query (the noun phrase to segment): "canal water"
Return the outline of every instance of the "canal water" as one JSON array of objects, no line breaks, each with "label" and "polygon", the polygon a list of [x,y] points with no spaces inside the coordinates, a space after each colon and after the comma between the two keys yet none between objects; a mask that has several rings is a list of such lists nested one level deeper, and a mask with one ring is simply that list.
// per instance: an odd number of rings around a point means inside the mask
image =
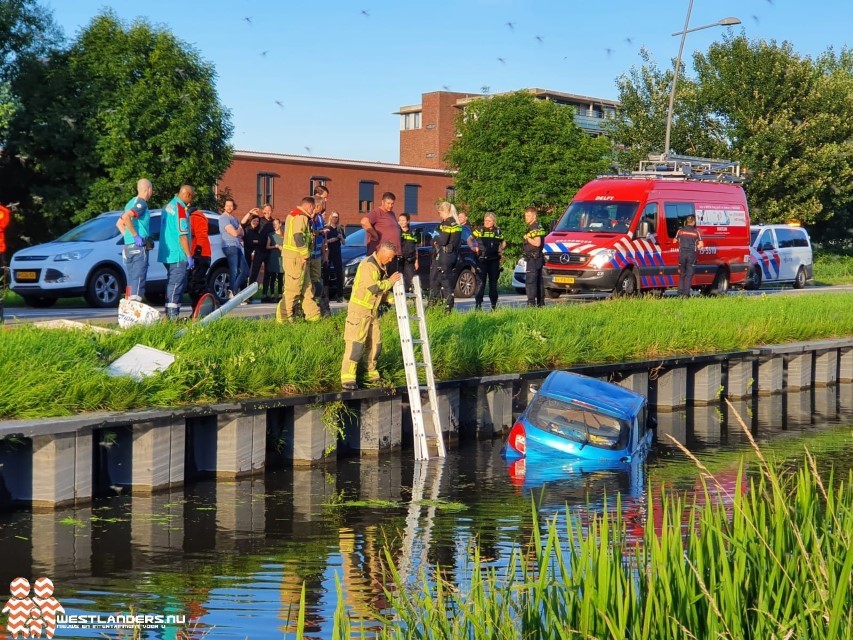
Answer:
[{"label": "canal water", "polygon": [[243,481],[204,481],[176,490],[145,496],[116,495],[88,506],[42,513],[21,511],[0,514],[0,584],[9,584],[15,577],[49,577],[66,615],[97,615],[107,624],[110,614],[184,616],[186,622],[164,626],[156,620],[141,636],[99,628],[61,629],[56,637],[245,638],[257,639],[294,637],[298,604],[305,584],[308,638],[330,638],[339,582],[351,621],[375,626],[376,611],[386,609],[385,548],[403,575],[414,581],[420,569],[441,565],[444,575],[463,581],[471,547],[479,545],[484,565],[502,567],[513,550],[531,539],[533,505],[541,515],[553,516],[565,535],[567,508],[597,511],[615,506],[617,493],[629,525],[640,536],[646,519],[648,490],[664,485],[688,494],[702,491],[695,465],[673,442],[680,442],[697,456],[723,486],[734,486],[742,458],[748,471],[756,467],[748,441],[737,419],[739,414],[767,457],[792,468],[801,462],[806,447],[816,455],[821,473],[845,477],[853,461],[853,384],[771,396],[727,406],[696,407],[671,413],[658,412],[655,449],[644,462],[601,470],[582,463],[545,470],[508,466],[500,454],[500,440],[451,446],[444,463],[416,466],[410,450],[376,458],[342,459],[323,469],[280,469]]}]

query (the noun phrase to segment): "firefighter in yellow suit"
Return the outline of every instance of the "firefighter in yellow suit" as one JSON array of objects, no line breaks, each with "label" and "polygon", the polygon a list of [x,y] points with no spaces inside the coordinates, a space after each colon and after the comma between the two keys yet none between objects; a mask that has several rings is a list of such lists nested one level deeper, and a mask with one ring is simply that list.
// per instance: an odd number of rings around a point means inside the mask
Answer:
[{"label": "firefighter in yellow suit", "polygon": [[381,338],[378,317],[378,309],[383,300],[390,297],[393,286],[401,277],[401,272],[396,272],[388,276],[386,266],[396,259],[397,249],[392,242],[383,242],[373,254],[361,262],[356,273],[348,306],[344,336],[345,348],[341,371],[342,388],[352,390],[359,388],[356,381],[358,363],[364,358],[366,369],[366,379],[368,383],[379,382],[379,373],[376,367],[378,357],[381,351]]},{"label": "firefighter in yellow suit", "polygon": [[314,240],[311,223],[314,206],[314,197],[305,197],[299,206],[292,210],[286,217],[282,250],[282,257],[285,283],[283,296],[277,307],[276,318],[278,322],[293,321],[294,305],[301,301],[306,321],[317,321],[320,316],[320,310],[311,293],[308,262]]}]

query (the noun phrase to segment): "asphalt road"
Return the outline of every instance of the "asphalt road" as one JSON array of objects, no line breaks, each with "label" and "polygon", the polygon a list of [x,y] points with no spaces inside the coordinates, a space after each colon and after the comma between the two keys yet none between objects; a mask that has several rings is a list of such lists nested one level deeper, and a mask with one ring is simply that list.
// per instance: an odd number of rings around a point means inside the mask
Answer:
[{"label": "asphalt road", "polygon": [[[5,322],[9,324],[24,323],[64,319],[82,322],[90,322],[102,324],[115,323],[117,319],[116,309],[93,309],[81,302],[75,305],[63,304],[60,300],[60,306],[47,309],[39,309],[24,307],[5,308]],[[734,291],[727,294],[733,296],[766,295],[807,295],[816,293],[839,292],[853,292],[853,285],[839,285],[837,286],[811,286],[798,290],[789,287],[779,288],[766,288],[759,291]],[[276,305],[272,303],[257,303],[239,307],[229,315],[239,317],[273,318],[275,314]],[[570,296],[563,296],[556,300],[547,300],[547,304],[562,304],[585,303],[608,298],[610,294],[581,294]],[[503,306],[525,306],[526,297],[514,293],[501,295],[499,304]],[[467,311],[473,309],[474,299],[463,299],[456,302],[457,311]],[[346,303],[331,303],[333,312],[345,309]],[[181,311],[184,317],[192,311],[186,304]],[[675,295],[675,291],[669,291],[666,295],[670,296]],[[488,299],[483,307],[489,308]]]}]

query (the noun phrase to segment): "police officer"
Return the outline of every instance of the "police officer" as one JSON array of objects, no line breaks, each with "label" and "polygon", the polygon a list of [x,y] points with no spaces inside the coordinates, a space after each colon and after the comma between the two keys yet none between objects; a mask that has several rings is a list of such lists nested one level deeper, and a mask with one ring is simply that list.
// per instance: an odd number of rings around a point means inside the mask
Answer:
[{"label": "police officer", "polygon": [[679,246],[679,275],[678,296],[689,297],[691,292],[691,286],[697,258],[697,251],[704,246],[696,224],[695,216],[691,214],[686,217],[685,224],[676,234],[675,241]]},{"label": "police officer", "polygon": [[496,226],[496,215],[492,212],[487,212],[484,217],[484,224],[473,231],[475,243],[474,251],[477,257],[478,276],[480,281],[479,287],[475,297],[475,309],[481,310],[487,279],[489,283],[489,294],[492,310],[496,309],[498,297],[497,283],[500,272],[500,266],[502,254],[506,246],[501,230]]},{"label": "police officer", "polygon": [[401,245],[400,268],[402,272],[406,291],[410,291],[412,286],[412,280],[418,269],[418,240],[410,228],[410,215],[407,213],[402,213],[398,215],[398,220],[401,230]]},{"label": "police officer", "polygon": [[545,232],[537,222],[537,211],[535,207],[530,206],[525,209],[524,215],[527,228],[524,236],[523,255],[526,261],[526,282],[527,306],[544,306],[544,287],[543,274],[544,260],[543,253]]},{"label": "police officer", "polygon": [[461,241],[462,229],[458,222],[455,205],[445,201],[438,205],[438,211],[442,221],[437,230],[437,235],[434,242],[434,250],[430,278],[430,297],[433,302],[443,297],[445,302],[445,309],[450,312],[454,307],[454,280],[453,276],[457,261],[458,251]]},{"label": "police officer", "polygon": [[380,377],[376,365],[381,349],[381,336],[378,318],[380,304],[387,301],[391,294],[392,286],[403,276],[399,271],[388,276],[387,266],[397,258],[395,243],[384,240],[375,252],[360,263],[357,270],[348,306],[344,335],[345,347],[341,371],[341,382],[344,390],[357,390],[357,367],[362,358],[366,358],[366,379],[368,383],[379,383]]}]

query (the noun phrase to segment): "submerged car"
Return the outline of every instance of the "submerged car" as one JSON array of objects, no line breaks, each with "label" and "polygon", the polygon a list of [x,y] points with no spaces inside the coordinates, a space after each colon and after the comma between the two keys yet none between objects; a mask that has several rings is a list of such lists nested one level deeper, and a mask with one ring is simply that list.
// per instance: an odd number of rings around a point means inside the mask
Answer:
[{"label": "submerged car", "polygon": [[644,397],[618,385],[589,377],[562,371],[557,371],[550,374],[527,407],[510,430],[504,453],[507,458],[527,457],[529,466],[535,458],[544,459],[562,456],[593,461],[627,461],[647,451],[651,443],[652,433],[648,428],[646,402]]},{"label": "submerged car", "polygon": [[[104,213],[77,226],[55,240],[23,249],[13,255],[10,265],[12,276],[11,289],[22,297],[26,305],[34,307],[50,307],[60,298],[83,296],[90,306],[101,308],[116,307],[124,293],[127,279],[122,257],[123,240],[116,226],[121,210]],[[219,234],[218,214],[205,210],[212,253],[211,265],[208,274],[208,289],[222,302],[227,299],[228,273],[227,262],[221,248],[221,238]],[[151,209],[150,233],[155,248],[150,251],[145,298],[153,304],[162,304],[165,299],[166,273],[165,267],[157,261],[162,209]]]}]

